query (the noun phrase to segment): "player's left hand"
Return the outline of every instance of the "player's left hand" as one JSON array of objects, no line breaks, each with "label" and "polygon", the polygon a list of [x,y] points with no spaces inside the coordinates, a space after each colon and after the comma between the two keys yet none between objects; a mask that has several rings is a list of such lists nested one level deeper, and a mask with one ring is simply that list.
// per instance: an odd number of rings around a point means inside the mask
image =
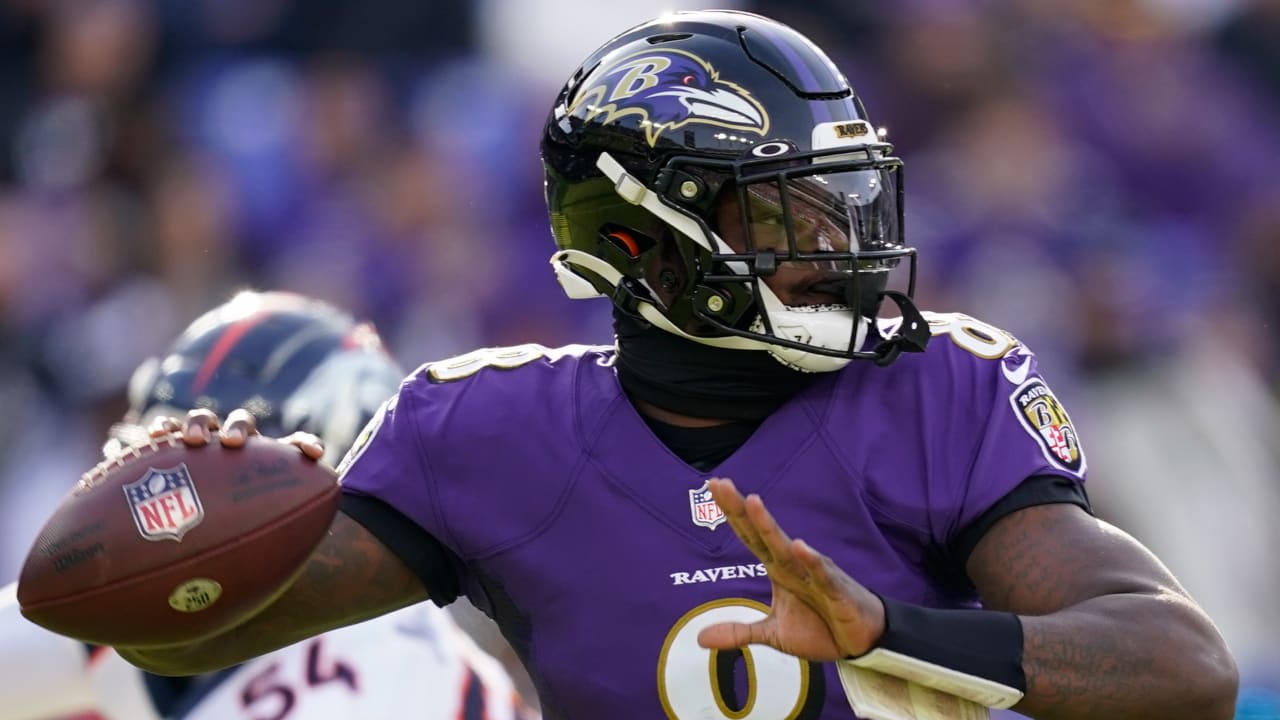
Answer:
[{"label": "player's left hand", "polygon": [[752,494],[744,498],[729,479],[712,479],[708,485],[711,493],[737,535],[765,566],[772,585],[772,604],[767,618],[754,623],[719,623],[703,629],[698,636],[699,645],[714,649],[734,649],[750,644],[765,644],[786,653],[809,660],[832,661],[862,654],[871,650],[884,632],[884,608],[880,599],[801,539],[791,539],[773,518],[758,495]]}]

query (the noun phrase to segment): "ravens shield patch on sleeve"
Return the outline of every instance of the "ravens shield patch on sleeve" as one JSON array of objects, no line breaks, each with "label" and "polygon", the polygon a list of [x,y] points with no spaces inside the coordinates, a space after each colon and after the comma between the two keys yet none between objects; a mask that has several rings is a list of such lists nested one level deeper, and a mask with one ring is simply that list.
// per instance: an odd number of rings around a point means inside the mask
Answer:
[{"label": "ravens shield patch on sleeve", "polygon": [[1077,432],[1065,409],[1042,379],[1032,378],[1019,386],[1011,395],[1010,402],[1024,428],[1039,444],[1045,456],[1054,466],[1082,476],[1085,466],[1085,460]]}]

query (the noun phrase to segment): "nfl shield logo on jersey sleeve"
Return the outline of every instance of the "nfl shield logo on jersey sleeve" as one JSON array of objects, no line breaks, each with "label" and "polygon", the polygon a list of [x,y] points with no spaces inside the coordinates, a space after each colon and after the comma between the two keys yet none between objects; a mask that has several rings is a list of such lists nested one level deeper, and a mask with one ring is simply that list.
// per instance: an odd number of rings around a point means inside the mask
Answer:
[{"label": "nfl shield logo on jersey sleeve", "polygon": [[123,486],[138,531],[144,539],[155,541],[169,539],[180,542],[185,533],[203,521],[204,512],[193,481],[184,463],[172,468],[162,469],[149,468],[147,473],[138,480]]},{"label": "nfl shield logo on jersey sleeve", "polygon": [[709,490],[709,481],[705,481],[700,488],[689,490],[690,505],[692,521],[695,525],[706,527],[713,530],[725,521],[726,517],[714,500]]}]

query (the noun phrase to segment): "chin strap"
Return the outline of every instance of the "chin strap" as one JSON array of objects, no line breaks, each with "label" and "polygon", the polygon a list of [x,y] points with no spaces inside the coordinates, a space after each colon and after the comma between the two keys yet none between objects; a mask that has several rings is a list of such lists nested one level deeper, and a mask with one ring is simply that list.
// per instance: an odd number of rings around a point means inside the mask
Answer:
[{"label": "chin strap", "polygon": [[760,341],[734,336],[705,338],[691,335],[678,328],[650,302],[644,301],[647,294],[635,280],[627,277],[607,262],[591,254],[578,250],[559,250],[550,260],[558,280],[570,298],[578,299],[597,296],[609,297],[617,307],[642,322],[655,326],[675,335],[714,347],[739,350],[768,350],[770,346]]},{"label": "chin strap", "polygon": [[[556,252],[550,261],[562,286],[571,299],[598,296],[610,297],[616,306],[639,321],[654,326],[681,337],[715,347],[744,350],[770,350],[771,346],[760,341],[733,336],[706,338],[692,336],[677,327],[649,302],[641,301],[642,292],[633,279],[626,277],[607,262],[585,252],[573,249]],[[890,364],[903,352],[924,352],[931,336],[928,323],[909,297],[899,291],[885,291],[881,294],[893,301],[901,313],[901,321],[892,336],[882,339],[873,349],[875,364],[882,366]]]},{"label": "chin strap", "polygon": [[931,337],[928,323],[909,297],[900,292],[890,290],[881,293],[882,297],[886,297],[893,301],[901,314],[901,321],[893,335],[880,341],[873,349],[875,365],[888,366],[903,352],[924,352]]}]

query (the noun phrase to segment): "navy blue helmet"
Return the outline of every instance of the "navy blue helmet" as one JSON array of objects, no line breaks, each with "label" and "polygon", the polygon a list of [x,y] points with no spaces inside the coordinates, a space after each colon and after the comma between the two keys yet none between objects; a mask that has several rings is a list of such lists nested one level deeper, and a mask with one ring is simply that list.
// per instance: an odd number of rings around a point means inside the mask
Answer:
[{"label": "navy blue helmet", "polygon": [[244,291],[194,321],[162,356],[145,361],[135,372],[128,389],[130,407],[124,422],[114,426],[108,446],[136,442],[152,418],[162,415],[184,416],[188,409],[206,408],[222,416],[239,406],[251,411],[262,434],[277,437],[299,431],[314,433],[325,443],[325,460],[333,465],[345,453],[380,404],[395,393],[405,373],[387,353],[375,329],[324,302],[291,293]]}]

